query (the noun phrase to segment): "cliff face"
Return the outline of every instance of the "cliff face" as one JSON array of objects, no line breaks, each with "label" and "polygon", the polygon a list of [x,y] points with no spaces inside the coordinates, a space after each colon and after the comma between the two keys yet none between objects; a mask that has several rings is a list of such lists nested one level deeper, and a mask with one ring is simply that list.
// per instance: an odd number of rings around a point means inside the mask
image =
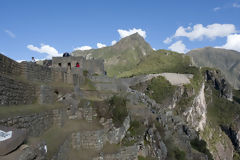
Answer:
[{"label": "cliff face", "polygon": [[207,114],[206,116],[207,111],[207,107],[206,103],[204,89],[205,91],[205,84],[203,83],[200,90],[198,95],[194,98],[192,106],[187,109],[188,110],[184,112],[183,115],[186,116],[186,120],[196,131],[200,131],[204,130],[204,128],[206,124]]}]

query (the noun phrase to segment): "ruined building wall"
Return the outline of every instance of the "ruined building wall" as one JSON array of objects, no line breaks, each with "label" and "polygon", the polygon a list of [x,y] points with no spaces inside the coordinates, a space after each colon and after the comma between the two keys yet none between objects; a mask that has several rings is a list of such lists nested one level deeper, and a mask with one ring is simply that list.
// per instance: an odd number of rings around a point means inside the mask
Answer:
[{"label": "ruined building wall", "polygon": [[71,68],[71,70],[75,68],[76,68],[76,64],[79,63],[80,67],[76,69],[79,69],[83,71],[86,70],[90,73],[104,74],[104,61],[102,60],[87,60],[83,57],[75,57],[69,56],[71,57],[53,57],[52,62],[52,67],[55,68]]},{"label": "ruined building wall", "polygon": [[7,105],[26,104],[30,104],[34,102],[36,100],[35,95],[35,88],[34,86],[24,82],[16,81],[16,80],[12,78],[6,77],[4,75],[0,75],[0,105]]},{"label": "ruined building wall", "polygon": [[0,75],[4,74],[7,75],[20,75],[21,73],[21,65],[15,61],[1,54],[0,55]]},{"label": "ruined building wall", "polygon": [[40,82],[46,83],[47,82],[51,82],[52,80],[52,72],[51,68],[44,66],[39,65],[34,63],[28,62],[23,62],[21,63],[22,67],[22,74],[27,80]]},{"label": "ruined building wall", "polygon": [[33,103],[36,99],[35,94],[35,87],[32,85],[26,82],[21,80],[22,67],[21,64],[20,64],[13,60],[1,54],[0,55],[0,105],[6,105],[25,104],[29,104]]}]

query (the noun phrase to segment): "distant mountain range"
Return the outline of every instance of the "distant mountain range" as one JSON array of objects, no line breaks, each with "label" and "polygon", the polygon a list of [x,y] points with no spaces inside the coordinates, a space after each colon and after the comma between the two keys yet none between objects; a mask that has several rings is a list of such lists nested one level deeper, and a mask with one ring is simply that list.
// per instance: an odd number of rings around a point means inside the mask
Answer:
[{"label": "distant mountain range", "polygon": [[207,67],[216,68],[220,70],[231,85],[236,89],[240,89],[240,52],[235,51],[231,50],[222,49],[218,48],[206,47],[199,49],[195,49],[187,53],[187,55],[191,56],[194,64],[195,65],[199,67]]}]

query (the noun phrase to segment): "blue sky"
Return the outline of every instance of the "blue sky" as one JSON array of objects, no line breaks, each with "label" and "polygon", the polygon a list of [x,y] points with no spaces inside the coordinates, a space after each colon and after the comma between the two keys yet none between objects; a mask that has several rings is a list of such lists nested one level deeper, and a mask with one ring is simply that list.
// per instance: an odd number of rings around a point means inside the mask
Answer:
[{"label": "blue sky", "polygon": [[[199,48],[207,46],[216,46],[240,51],[240,33],[240,23],[239,19],[240,15],[240,0],[202,0],[200,1],[194,0],[105,0],[11,0],[0,0],[0,52],[16,60],[30,60],[33,55],[38,59],[59,55],[64,52],[70,52],[85,45],[97,49],[97,43],[105,45],[98,45],[98,47],[109,46],[113,40],[119,41],[122,36],[130,34],[129,30],[141,31],[144,33],[146,41],[155,49],[169,49],[184,52],[195,48]],[[169,42],[165,41],[169,36]]]}]

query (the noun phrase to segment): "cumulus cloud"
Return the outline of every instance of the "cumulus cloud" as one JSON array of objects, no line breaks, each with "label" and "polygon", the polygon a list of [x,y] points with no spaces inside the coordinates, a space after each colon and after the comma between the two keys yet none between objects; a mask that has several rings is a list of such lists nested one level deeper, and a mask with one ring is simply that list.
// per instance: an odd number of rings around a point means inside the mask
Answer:
[{"label": "cumulus cloud", "polygon": [[202,40],[205,38],[212,40],[216,39],[218,37],[225,37],[231,34],[236,33],[237,33],[237,31],[234,24],[214,24],[208,25],[205,27],[201,24],[197,24],[193,26],[194,27],[189,26],[185,28],[182,26],[181,26],[176,30],[175,34],[171,37],[168,37],[162,42],[166,43],[170,43],[174,38],[181,37],[186,37],[190,40],[192,41],[197,40]]},{"label": "cumulus cloud", "polygon": [[144,38],[146,38],[146,31],[145,31],[141,29],[132,28],[134,29],[125,30],[119,29],[117,30],[121,38],[123,38],[131,35],[135,33],[137,33]]},{"label": "cumulus cloud", "polygon": [[80,47],[74,48],[74,50],[89,50],[93,48],[90,46],[82,46]]},{"label": "cumulus cloud", "polygon": [[101,43],[97,43],[97,47],[100,48],[106,47],[106,45]]},{"label": "cumulus cloud", "polygon": [[39,48],[35,46],[30,44],[31,45],[27,45],[27,48],[30,50],[35,51],[40,53],[44,53],[48,55],[47,56],[46,58],[49,58],[47,59],[54,57],[61,56],[61,55],[55,48],[50,46],[50,45],[41,44],[41,47]]},{"label": "cumulus cloud", "polygon": [[213,10],[216,12],[217,11],[221,9],[220,7],[215,7]]},{"label": "cumulus cloud", "polygon": [[14,33],[9,30],[5,30],[5,34],[6,32],[11,38],[15,38],[16,36]]},{"label": "cumulus cloud", "polygon": [[170,46],[167,48],[173,51],[181,53],[185,53],[189,51],[186,47],[185,44],[184,45],[182,41],[178,41],[174,43]]},{"label": "cumulus cloud", "polygon": [[240,4],[236,3],[233,3],[233,7],[236,8],[240,8]]},{"label": "cumulus cloud", "polygon": [[115,45],[117,42],[118,41],[114,40],[111,42],[111,45]]},{"label": "cumulus cloud", "polygon": [[226,44],[225,44],[222,46],[218,46],[215,48],[221,48],[235,50],[239,52],[240,52],[240,44],[239,46],[240,42],[240,34],[231,34],[233,35],[229,35],[227,38],[227,40]]}]

